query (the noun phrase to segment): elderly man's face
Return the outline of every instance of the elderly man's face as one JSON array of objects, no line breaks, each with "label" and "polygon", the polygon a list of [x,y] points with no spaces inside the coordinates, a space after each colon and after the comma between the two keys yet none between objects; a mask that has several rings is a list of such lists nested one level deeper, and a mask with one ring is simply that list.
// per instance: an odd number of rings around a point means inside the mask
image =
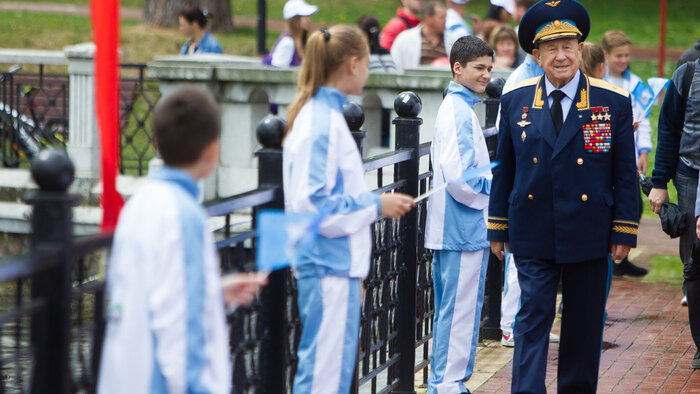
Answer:
[{"label": "elderly man's face", "polygon": [[544,70],[548,78],[553,85],[558,88],[562,87],[572,79],[578,71],[581,59],[581,55],[584,43],[579,43],[576,38],[561,38],[538,44],[537,48],[533,50],[533,55],[539,64]]}]

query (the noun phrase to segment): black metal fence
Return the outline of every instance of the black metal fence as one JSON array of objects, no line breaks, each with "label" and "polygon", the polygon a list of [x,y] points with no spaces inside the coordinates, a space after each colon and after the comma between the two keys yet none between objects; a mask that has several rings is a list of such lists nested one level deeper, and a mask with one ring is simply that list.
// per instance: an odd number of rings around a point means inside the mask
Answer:
[{"label": "black metal fence", "polygon": [[[59,178],[55,173],[61,165],[50,164],[33,172],[42,190],[29,200],[34,206],[32,243],[34,252],[29,256],[0,263],[0,295],[7,300],[0,311],[1,368],[0,392],[43,392],[94,391],[104,327],[104,298],[103,261],[111,242],[109,235],[71,243],[70,213],[74,199],[62,192],[47,192],[45,184]],[[358,358],[352,392],[367,391],[374,393],[415,393],[415,372],[423,370],[423,383],[427,380],[429,341],[432,335],[433,300],[430,251],[423,248],[426,199],[401,219],[380,218],[372,227],[374,243],[370,273],[365,282],[365,295],[361,318]],[[296,368],[296,351],[302,330],[297,309],[295,280],[289,268],[271,273],[268,284],[254,303],[228,316],[235,393],[290,393]],[[263,147],[258,152],[259,188],[228,199],[207,204],[208,214],[222,221],[216,237],[223,272],[254,270],[256,245],[255,214],[262,209],[283,209],[281,140],[285,122],[269,115],[258,127],[258,138]],[[400,104],[415,103],[418,98],[404,93],[397,98],[396,143],[394,151],[364,160],[367,176],[376,177],[376,192],[397,191],[413,195],[425,193],[429,187],[431,170],[421,172],[421,159],[427,166],[430,143],[420,144],[420,107]],[[361,112],[351,105],[347,108],[346,117],[361,150]],[[492,299],[500,301],[500,285],[490,288]],[[498,318],[493,316],[485,324],[498,323]],[[502,276],[486,280],[500,284]]]},{"label": "black metal fence", "polygon": [[[21,66],[13,66],[6,72],[0,73],[0,155],[4,167],[28,166],[28,162],[41,148],[49,146],[65,146],[69,138],[69,76],[65,74],[47,73],[45,65],[38,65],[35,72],[20,72]],[[156,155],[152,143],[152,134],[150,117],[161,95],[156,81],[145,78],[146,64],[120,64],[120,94],[119,123],[121,133],[120,144],[120,170],[121,174],[143,175],[147,172],[148,161]]]}]

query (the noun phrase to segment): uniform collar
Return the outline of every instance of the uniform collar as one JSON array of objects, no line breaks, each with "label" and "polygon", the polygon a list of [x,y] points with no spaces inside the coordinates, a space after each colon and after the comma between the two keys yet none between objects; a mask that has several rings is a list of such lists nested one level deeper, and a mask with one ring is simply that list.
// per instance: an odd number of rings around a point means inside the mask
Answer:
[{"label": "uniform collar", "polygon": [[480,103],[482,100],[472,91],[466,87],[457,83],[454,81],[450,81],[447,90],[447,94],[454,94],[460,96],[468,104],[473,107],[476,103]]},{"label": "uniform collar", "polygon": [[149,174],[149,178],[173,183],[183,188],[187,192],[195,198],[199,197],[199,189],[197,185],[197,182],[191,174],[184,170],[168,166],[164,166],[151,174]]},{"label": "uniform collar", "polygon": [[563,87],[559,89],[555,88],[548,79],[545,73],[545,81],[546,93],[548,97],[554,90],[561,90],[567,97],[573,101],[575,99],[580,79],[580,72],[577,71],[574,77]]},{"label": "uniform collar", "polygon": [[342,112],[342,106],[348,102],[348,100],[338,89],[321,85],[318,89],[314,97],[322,100],[330,104],[332,107],[337,109]]}]

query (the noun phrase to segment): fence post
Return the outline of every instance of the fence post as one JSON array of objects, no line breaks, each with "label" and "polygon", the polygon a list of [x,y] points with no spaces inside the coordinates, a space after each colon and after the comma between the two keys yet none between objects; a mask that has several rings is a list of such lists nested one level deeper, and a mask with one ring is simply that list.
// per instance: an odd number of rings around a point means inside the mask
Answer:
[{"label": "fence post", "polygon": [[[490,252],[485,283],[485,287],[484,304],[479,334],[481,339],[499,340],[502,334],[500,327],[502,288],[504,279],[503,270],[503,262]],[[502,78],[498,78],[491,81],[487,86],[486,92],[489,98],[484,100],[485,110],[485,128],[494,127],[496,122],[501,92],[506,81]],[[490,159],[494,160],[497,147],[497,134],[486,139],[489,151]]]},{"label": "fence post", "polygon": [[344,117],[349,128],[356,143],[361,157],[363,154],[363,141],[366,136],[366,132],[360,130],[365,120],[365,116],[362,107],[358,104],[349,102],[343,105],[343,111]]},{"label": "fence post", "polygon": [[64,150],[47,149],[40,152],[31,162],[31,174],[41,189],[26,198],[27,202],[33,205],[31,244],[33,252],[50,252],[60,255],[59,263],[53,268],[35,276],[32,281],[32,299],[45,302],[45,307],[32,317],[32,342],[36,349],[34,373],[32,380],[31,393],[55,392],[63,394],[71,391],[70,346],[72,230],[72,208],[79,199],[65,192],[73,181],[74,167]]},{"label": "fence post", "polygon": [[67,144],[68,154],[75,163],[76,175],[81,194],[87,196],[94,183],[100,178],[100,148],[97,124],[95,96],[94,56],[95,48],[94,43],[86,43],[66,47],[62,50],[69,62],[68,68],[69,76],[69,123],[70,137]]},{"label": "fence post", "polygon": [[[415,394],[414,376],[415,364],[417,261],[418,218],[417,210],[413,209],[401,219],[403,239],[402,258],[403,264],[399,276],[399,306],[397,319],[398,329],[398,346],[400,350],[400,356],[398,370],[399,381],[398,386],[394,393],[401,394]],[[414,92],[401,92],[394,101],[394,109],[399,116],[392,121],[395,125],[395,150],[412,149],[411,160],[399,164],[395,179],[401,179],[406,180],[405,193],[416,197],[419,192],[419,164],[420,126],[423,120],[417,117],[423,107],[420,99]]]},{"label": "fence post", "polygon": [[[289,273],[289,268],[272,272],[268,279],[268,285],[263,288],[260,296],[263,307],[262,323],[264,332],[261,347],[259,368],[261,375],[259,393],[287,393],[286,382],[286,319],[287,277]],[[262,209],[284,209],[284,204],[282,174],[283,168],[281,143],[287,123],[280,117],[273,115],[268,115],[260,121],[256,129],[257,139],[263,147],[255,153],[258,158],[258,184],[260,188],[269,187],[277,188],[275,200],[260,207]]]}]

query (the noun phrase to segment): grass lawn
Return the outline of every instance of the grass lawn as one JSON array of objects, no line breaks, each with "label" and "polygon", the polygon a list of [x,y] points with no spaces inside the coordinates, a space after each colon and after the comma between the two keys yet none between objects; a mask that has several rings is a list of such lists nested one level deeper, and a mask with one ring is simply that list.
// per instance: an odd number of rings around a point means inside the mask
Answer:
[{"label": "grass lawn", "polygon": [[[659,0],[621,0],[613,1],[591,0],[580,0],[591,14],[592,26],[590,39],[599,42],[604,32],[610,29],[621,29],[629,35],[635,45],[650,47],[659,46]],[[386,23],[395,13],[398,2],[394,0],[390,1],[362,0],[345,1],[341,0],[310,0],[311,3],[319,6],[319,12],[312,18],[315,22],[324,24],[343,23],[352,23],[364,14],[371,13],[382,23]],[[700,15],[700,1],[667,0],[667,32],[666,45],[671,48],[689,48],[700,35],[700,26],[697,22],[697,15]],[[236,16],[255,18],[257,14],[257,0],[231,0],[234,21]],[[282,8],[286,0],[267,0],[267,15],[269,19],[282,20]],[[466,11],[484,17],[490,4],[488,0],[470,0]],[[89,0],[22,0],[28,2],[79,4],[89,4]],[[144,0],[122,0],[121,5],[127,7],[142,7]]]},{"label": "grass lawn", "polygon": [[649,261],[651,267],[648,274],[642,278],[642,282],[647,282],[651,283],[656,282],[677,283],[681,285],[683,276],[683,266],[678,256],[664,255],[654,255]]}]

